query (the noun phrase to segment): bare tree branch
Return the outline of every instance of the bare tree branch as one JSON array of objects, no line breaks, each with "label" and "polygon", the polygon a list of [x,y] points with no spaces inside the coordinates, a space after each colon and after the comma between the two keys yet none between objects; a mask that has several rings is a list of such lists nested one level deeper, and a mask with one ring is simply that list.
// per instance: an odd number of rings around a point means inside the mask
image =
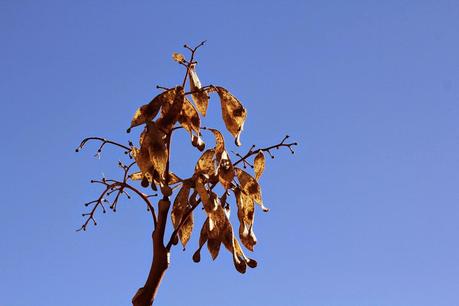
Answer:
[{"label": "bare tree branch", "polygon": [[[126,188],[136,193],[147,205],[147,209],[151,212],[155,228],[156,227],[157,219],[154,208],[149,199],[149,197],[131,185],[127,183],[130,168],[136,163],[134,162],[127,166],[119,162],[119,166],[123,169],[124,172],[122,181],[112,180],[114,179],[91,180],[91,183],[96,183],[104,185],[106,187],[97,199],[84,204],[87,206],[94,205],[90,212],[81,214],[87,218],[83,225],[76,231],[85,231],[89,223],[91,220],[95,226],[97,223],[94,216],[99,206],[102,208],[103,213],[107,212],[103,203],[109,204],[109,208],[115,212],[119,199],[122,194],[125,194],[128,199],[131,199],[130,195],[125,192]],[[115,197],[111,202],[108,198],[112,193],[116,193]]]},{"label": "bare tree branch", "polygon": [[126,150],[124,153],[127,154],[132,150],[128,147],[116,142],[99,137],[88,137],[84,139],[83,139],[80,144],[74,151],[78,152],[82,149],[83,149],[86,144],[87,143],[92,140],[99,141],[101,142],[101,144],[97,151],[95,157],[99,157],[101,152],[103,148],[107,143],[110,144],[117,146]]}]

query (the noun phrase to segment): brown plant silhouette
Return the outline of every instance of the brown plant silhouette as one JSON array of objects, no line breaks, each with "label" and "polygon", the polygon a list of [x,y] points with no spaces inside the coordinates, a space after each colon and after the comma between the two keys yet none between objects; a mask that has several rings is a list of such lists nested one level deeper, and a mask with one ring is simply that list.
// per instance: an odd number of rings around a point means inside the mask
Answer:
[{"label": "brown plant silhouette", "polygon": [[[247,266],[254,269],[258,264],[255,260],[246,256],[237,238],[247,250],[253,251],[257,240],[254,231],[254,220],[255,204],[259,205],[264,212],[269,211],[263,204],[261,188],[258,182],[265,168],[265,153],[274,158],[272,151],[284,147],[294,153],[293,148],[297,142],[287,143],[289,136],[285,136],[279,143],[266,147],[258,148],[254,145],[244,154],[233,152],[237,160],[232,162],[226,148],[223,134],[218,129],[201,127],[201,116],[206,116],[209,102],[209,94],[216,93],[220,100],[223,120],[227,129],[234,138],[236,145],[241,146],[240,138],[247,115],[247,111],[238,99],[223,87],[211,85],[202,86],[197,74],[195,56],[197,50],[204,45],[205,41],[194,47],[184,46],[190,53],[189,59],[179,53],[173,53],[173,59],[186,69],[182,83],[172,88],[156,86],[163,91],[146,104],[138,108],[133,117],[128,131],[139,126],[143,127],[137,148],[131,141],[127,146],[101,137],[88,137],[81,142],[76,151],[80,150],[89,142],[101,142],[96,154],[100,155],[105,145],[109,144],[120,148],[134,161],[129,164],[118,163],[123,172],[121,180],[101,178],[90,182],[103,185],[104,189],[98,198],[85,204],[90,210],[83,214],[85,221],[79,230],[85,231],[91,223],[96,226],[95,214],[100,210],[104,214],[108,208],[115,212],[121,196],[131,198],[130,193],[137,195],[144,203],[151,214],[154,226],[152,235],[153,255],[150,271],[144,286],[139,289],[132,300],[133,306],[147,306],[152,305],[162,279],[169,265],[170,249],[179,242],[185,247],[190,239],[194,226],[193,212],[201,203],[207,217],[200,230],[199,247],[192,257],[195,262],[200,262],[200,249],[206,244],[213,260],[218,256],[221,244],[231,253],[236,270],[245,274]],[[196,164],[194,172],[189,178],[180,178],[170,170],[170,147],[173,133],[182,128],[190,134],[192,146],[203,152]],[[230,206],[227,198],[234,194],[239,222],[238,235],[234,235],[234,230],[229,218]],[[202,131],[210,131],[215,139],[215,147],[205,150],[205,144],[202,138]],[[155,206],[150,200],[158,193],[149,194],[136,185],[137,180],[144,189],[159,190],[162,197]],[[169,212],[173,231],[167,242],[164,238]],[[224,192],[218,196],[213,190],[217,185],[222,185]],[[254,169],[254,176],[245,171],[248,167]],[[178,190],[171,206],[171,200],[174,189]],[[184,91],[188,80],[189,91]],[[138,167],[140,171],[133,171],[134,166]]]}]

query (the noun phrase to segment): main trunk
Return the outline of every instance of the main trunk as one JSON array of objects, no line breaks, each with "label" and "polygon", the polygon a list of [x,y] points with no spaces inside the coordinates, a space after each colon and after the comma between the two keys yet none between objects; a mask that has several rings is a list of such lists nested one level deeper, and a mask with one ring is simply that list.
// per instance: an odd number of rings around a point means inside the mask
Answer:
[{"label": "main trunk", "polygon": [[158,210],[158,218],[155,230],[154,230],[152,235],[153,245],[153,259],[148,277],[144,286],[138,290],[132,300],[133,306],[152,306],[160,284],[169,265],[169,253],[164,245],[164,236],[170,202],[168,199],[165,198],[159,201]]}]

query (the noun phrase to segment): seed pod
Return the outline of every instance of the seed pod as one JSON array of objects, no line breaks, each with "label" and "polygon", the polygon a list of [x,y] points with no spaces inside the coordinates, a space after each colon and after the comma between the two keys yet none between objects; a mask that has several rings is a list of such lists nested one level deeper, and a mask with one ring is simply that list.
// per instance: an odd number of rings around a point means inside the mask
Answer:
[{"label": "seed pod", "polygon": [[144,176],[142,179],[141,184],[141,186],[145,188],[149,186],[149,182],[147,178],[147,177]]}]

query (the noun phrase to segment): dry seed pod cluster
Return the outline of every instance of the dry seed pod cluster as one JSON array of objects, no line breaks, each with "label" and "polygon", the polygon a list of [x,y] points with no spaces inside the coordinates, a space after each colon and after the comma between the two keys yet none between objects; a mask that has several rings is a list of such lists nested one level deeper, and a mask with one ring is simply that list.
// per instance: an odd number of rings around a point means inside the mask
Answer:
[{"label": "dry seed pod cluster", "polygon": [[[131,179],[142,180],[142,186],[150,186],[156,190],[158,185],[163,191],[178,183],[179,190],[173,203],[171,215],[172,223],[184,248],[190,238],[194,225],[194,221],[192,209],[201,202],[208,216],[200,231],[199,247],[193,257],[194,261],[199,262],[201,248],[206,243],[213,259],[217,258],[221,243],[232,253],[235,266],[239,272],[244,273],[247,266],[256,267],[256,261],[247,257],[242,250],[229,219],[230,208],[227,202],[228,195],[232,193],[237,204],[237,214],[240,222],[239,237],[242,243],[251,252],[256,242],[253,226],[254,214],[254,203],[260,204],[265,211],[262,201],[260,187],[257,181],[263,171],[265,161],[261,150],[257,155],[254,162],[256,179],[243,170],[233,165],[226,148],[223,134],[216,129],[208,128],[215,138],[216,147],[205,150],[205,145],[202,139],[201,117],[206,115],[211,93],[217,93],[220,101],[223,120],[227,129],[234,138],[237,145],[241,145],[240,139],[247,113],[241,102],[226,89],[219,86],[202,86],[196,71],[196,64],[191,64],[188,69],[189,91],[186,95],[184,89],[181,85],[168,89],[154,97],[149,104],[140,106],[135,113],[128,131],[137,126],[144,126],[139,141],[140,148],[132,147],[131,152],[141,172],[130,174]],[[197,149],[204,152],[197,162],[192,176],[186,179],[170,180],[171,173],[166,174],[169,156],[168,145],[173,129],[180,126],[190,134],[191,142]],[[174,53],[172,58],[179,63],[186,65],[187,61],[182,54]],[[219,183],[225,191],[220,198],[212,190]],[[187,96],[191,96],[191,102]]]},{"label": "dry seed pod cluster", "polygon": [[[122,180],[104,179],[90,181],[106,187],[96,200],[86,203],[92,210],[82,215],[87,219],[80,229],[85,231],[90,221],[96,226],[95,215],[96,211],[101,210],[105,213],[107,204],[109,209],[115,211],[119,199],[123,196],[131,198],[127,191],[137,195],[145,202],[154,222],[153,244],[155,249],[154,258],[168,258],[171,246],[180,242],[185,248],[193,232],[195,220],[193,214],[196,208],[202,206],[206,215],[205,221],[201,227],[198,248],[192,257],[195,262],[200,262],[202,247],[206,244],[212,258],[217,258],[222,244],[231,253],[236,270],[244,274],[247,267],[255,268],[258,262],[246,256],[240,244],[252,252],[257,241],[254,231],[254,216],[257,203],[263,211],[269,211],[263,204],[261,188],[259,184],[259,180],[265,168],[265,152],[273,159],[272,150],[286,147],[292,152],[297,143],[286,143],[288,135],[279,143],[268,147],[257,149],[253,146],[244,154],[234,153],[238,160],[232,161],[227,149],[223,133],[217,129],[201,127],[201,118],[206,116],[211,94],[219,100],[223,122],[238,147],[241,143],[240,138],[248,112],[238,99],[226,89],[220,86],[209,85],[203,86],[196,71],[197,63],[194,59],[195,52],[204,42],[194,48],[184,47],[191,51],[190,59],[179,53],[173,53],[172,58],[187,69],[182,84],[171,88],[157,87],[165,90],[153,98],[150,102],[139,107],[132,118],[128,131],[134,128],[142,129],[137,146],[130,142],[129,147],[100,137],[90,137],[83,140],[77,150],[78,151],[92,140],[102,142],[95,155],[99,156],[104,146],[110,144],[121,148],[135,161],[128,165],[118,164],[124,171]],[[181,128],[190,135],[191,145],[202,153],[195,165],[193,173],[187,178],[180,178],[170,170],[170,145],[173,133]],[[150,288],[157,288],[161,279],[152,280],[148,279],[146,285],[150,290],[140,288],[133,300],[134,305],[140,305],[140,300],[152,301],[156,291]],[[164,240],[164,230],[167,223],[170,205],[170,218],[174,230],[167,245]],[[162,197],[157,206],[153,204],[145,190],[160,190]],[[201,136],[204,130],[215,138],[215,146],[207,149]],[[231,207],[237,210],[238,227],[233,227],[229,219]],[[151,269],[165,271],[168,264],[164,265],[152,265]],[[218,196],[213,188],[220,185],[224,192]],[[132,184],[132,181],[140,181],[143,191]],[[253,175],[244,170],[248,168],[254,168]],[[132,170],[135,165],[139,168],[137,172]],[[175,188],[174,200],[170,201]]]}]

